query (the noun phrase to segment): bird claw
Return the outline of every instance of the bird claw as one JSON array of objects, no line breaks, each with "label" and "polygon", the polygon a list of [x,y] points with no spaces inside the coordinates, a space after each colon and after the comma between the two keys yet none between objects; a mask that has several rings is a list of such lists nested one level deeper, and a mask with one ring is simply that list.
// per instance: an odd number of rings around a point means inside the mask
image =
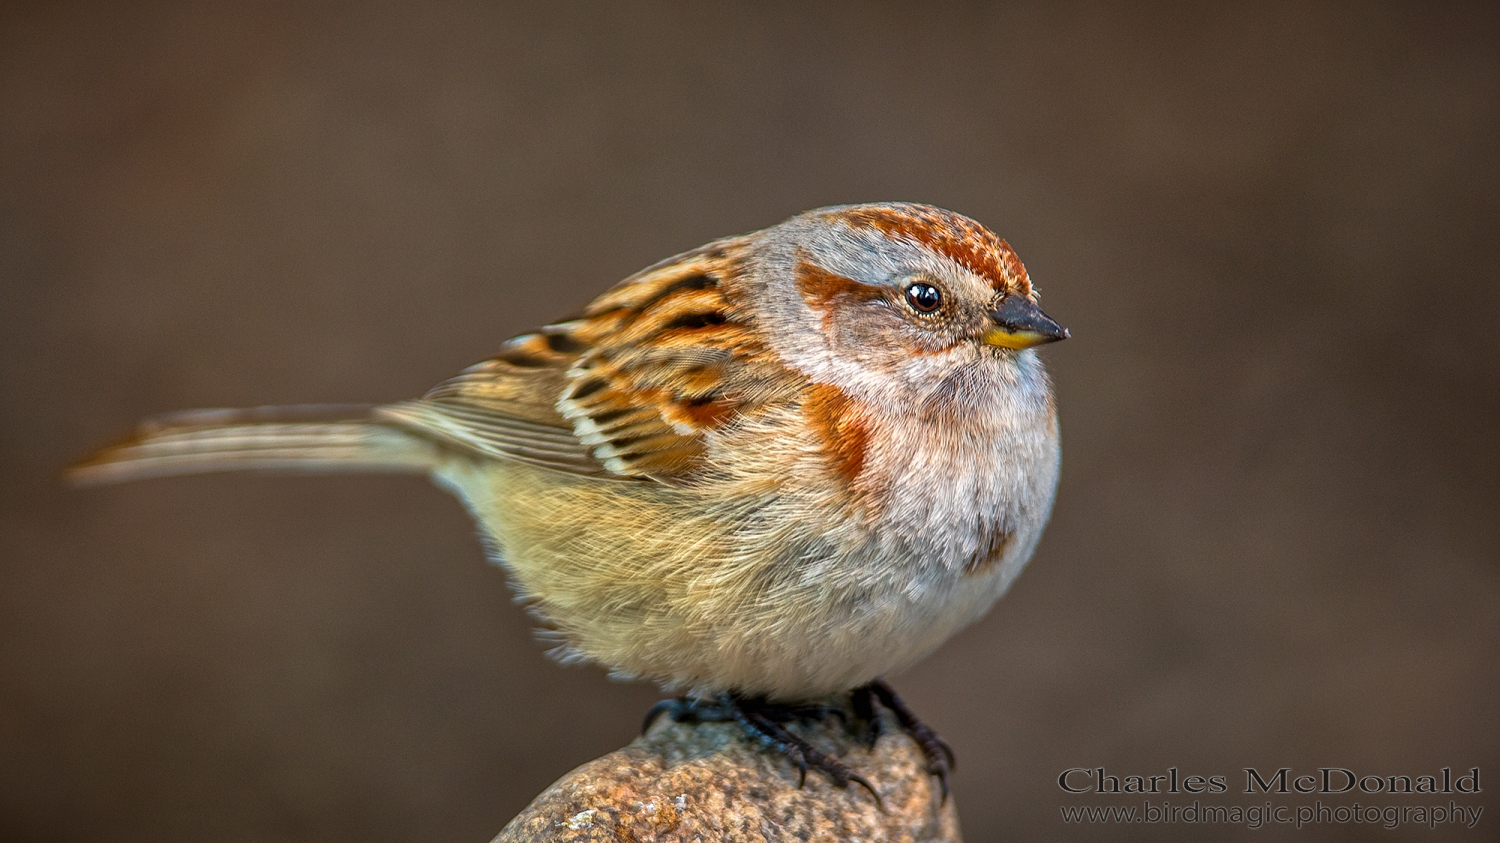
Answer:
[{"label": "bird claw", "polygon": [[915,716],[890,686],[883,681],[877,680],[864,687],[883,705],[894,714],[900,727],[917,743],[924,756],[927,773],[939,779],[941,794],[941,802],[945,804],[950,792],[949,779],[952,770],[956,768],[956,758],[951,748],[937,733]]},{"label": "bird claw", "polygon": [[949,776],[956,765],[954,753],[947,743],[913,713],[886,683],[878,680],[854,690],[851,698],[852,720],[844,708],[823,704],[791,705],[726,693],[716,700],[682,697],[660,701],[648,711],[642,729],[643,735],[664,713],[676,722],[737,722],[748,736],[788,758],[798,769],[798,789],[805,787],[808,771],[813,768],[826,775],[837,788],[846,789],[851,782],[864,787],[883,810],[881,797],[869,780],[853,771],[841,761],[824,753],[781,724],[794,720],[806,722],[835,717],[847,728],[852,729],[862,724],[865,731],[862,736],[869,748],[873,750],[882,732],[881,719],[877,716],[875,703],[891,711],[902,731],[911,736],[923,753],[926,773],[939,779],[942,802],[946,803],[949,793]]}]

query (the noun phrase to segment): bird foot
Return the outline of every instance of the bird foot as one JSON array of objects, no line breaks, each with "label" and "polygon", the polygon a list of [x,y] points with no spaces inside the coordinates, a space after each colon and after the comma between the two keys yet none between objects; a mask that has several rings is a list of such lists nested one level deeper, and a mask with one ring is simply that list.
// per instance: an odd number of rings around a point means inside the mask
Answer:
[{"label": "bird foot", "polygon": [[881,705],[893,713],[900,728],[914,740],[922,752],[926,763],[926,771],[939,780],[943,803],[949,796],[949,777],[956,764],[955,756],[950,746],[932,729],[920,720],[888,684],[880,679],[854,690],[852,704],[857,718],[864,719],[869,725],[870,733],[869,742],[872,747],[880,734],[880,719],[874,715],[874,701],[878,700]]},{"label": "bird foot", "polygon": [[661,715],[666,714],[675,722],[737,722],[747,735],[788,758],[799,769],[799,787],[804,786],[808,769],[815,769],[827,775],[838,788],[846,788],[852,781],[870,792],[879,806],[880,798],[871,784],[840,761],[822,752],[804,739],[789,731],[783,723],[821,721],[830,716],[836,717],[850,729],[862,728],[867,746],[873,749],[881,733],[881,721],[875,710],[875,702],[892,712],[899,727],[915,741],[924,755],[926,772],[939,779],[943,803],[949,796],[949,776],[956,765],[953,751],[946,742],[916,716],[885,682],[878,680],[851,692],[852,721],[843,707],[824,704],[785,704],[727,693],[713,699],[683,697],[659,701],[647,713],[642,729],[643,735]]},{"label": "bird foot", "polygon": [[736,722],[748,736],[790,760],[799,770],[799,788],[805,786],[808,770],[813,769],[826,774],[836,787],[844,790],[851,782],[864,787],[881,807],[881,799],[871,783],[839,760],[825,753],[782,725],[792,721],[820,721],[832,715],[847,723],[845,712],[840,707],[818,704],[797,705],[770,702],[760,698],[749,698],[734,694],[725,694],[713,700],[684,697],[660,701],[648,711],[643,727],[643,733],[664,713],[676,722]]}]

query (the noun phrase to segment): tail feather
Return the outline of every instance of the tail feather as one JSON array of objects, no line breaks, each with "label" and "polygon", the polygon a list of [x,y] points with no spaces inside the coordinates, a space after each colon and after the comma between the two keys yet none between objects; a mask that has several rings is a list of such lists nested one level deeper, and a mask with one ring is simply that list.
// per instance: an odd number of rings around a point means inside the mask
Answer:
[{"label": "tail feather", "polygon": [[234,410],[199,410],[165,416],[145,422],[126,440],[102,449],[66,470],[68,479],[81,484],[108,483],[171,475],[243,470],[427,472],[439,461],[434,442],[372,418],[373,407],[315,405]]}]

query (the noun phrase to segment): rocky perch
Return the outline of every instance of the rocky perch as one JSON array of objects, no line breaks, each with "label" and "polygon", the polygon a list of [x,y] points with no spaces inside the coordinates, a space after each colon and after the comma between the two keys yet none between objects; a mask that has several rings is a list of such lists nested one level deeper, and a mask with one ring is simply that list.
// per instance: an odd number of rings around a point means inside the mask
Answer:
[{"label": "rocky perch", "polygon": [[804,841],[888,841],[904,843],[957,843],[961,840],[953,798],[943,803],[938,782],[925,772],[923,756],[916,744],[889,720],[872,751],[834,719],[788,727],[868,779],[880,795],[881,806],[857,783],[839,790],[821,772],[809,771],[804,788],[798,788],[798,772],[790,760],[747,739],[733,723],[677,723],[664,716],[644,735],[627,746],[573,770],[544,791],[500,832],[494,843],[530,841],[628,841],[632,843]]}]

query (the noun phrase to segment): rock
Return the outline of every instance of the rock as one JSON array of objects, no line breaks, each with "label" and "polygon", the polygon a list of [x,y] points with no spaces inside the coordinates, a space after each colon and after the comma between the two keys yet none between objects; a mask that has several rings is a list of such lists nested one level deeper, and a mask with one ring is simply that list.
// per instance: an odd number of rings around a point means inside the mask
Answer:
[{"label": "rock", "polygon": [[857,783],[840,791],[821,773],[809,770],[805,787],[798,789],[798,773],[790,760],[747,739],[733,723],[676,723],[663,716],[648,733],[625,747],[575,769],[548,788],[506,826],[493,843],[529,841],[628,841],[632,843],[804,841],[888,841],[904,843],[957,843],[961,840],[953,798],[941,803],[939,783],[925,772],[923,756],[913,741],[888,720],[873,752],[848,733],[837,719],[789,727],[869,780],[881,796],[882,807]]}]

